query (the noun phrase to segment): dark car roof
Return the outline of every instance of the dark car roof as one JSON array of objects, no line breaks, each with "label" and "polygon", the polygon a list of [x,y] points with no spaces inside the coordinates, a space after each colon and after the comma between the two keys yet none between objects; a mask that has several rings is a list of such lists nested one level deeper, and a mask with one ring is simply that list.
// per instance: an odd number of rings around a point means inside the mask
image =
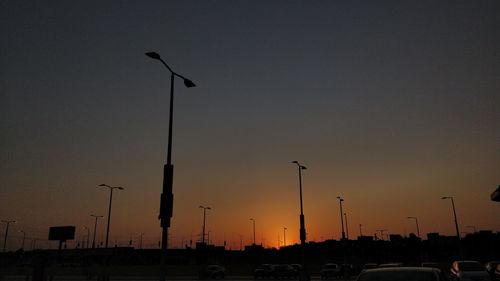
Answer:
[{"label": "dark car roof", "polygon": [[[369,269],[363,272],[359,275],[357,280],[409,280],[406,278],[411,277],[411,280],[442,280],[440,276],[440,270],[435,268],[413,267],[389,267],[387,268],[383,268]],[[387,279],[386,277],[390,276],[395,275]],[[387,274],[387,276],[384,275]]]}]

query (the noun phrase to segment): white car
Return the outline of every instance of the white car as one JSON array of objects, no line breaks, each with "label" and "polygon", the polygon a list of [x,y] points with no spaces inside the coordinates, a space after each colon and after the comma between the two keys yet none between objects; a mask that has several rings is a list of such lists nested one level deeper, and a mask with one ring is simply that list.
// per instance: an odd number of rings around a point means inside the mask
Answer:
[{"label": "white car", "polygon": [[491,281],[490,275],[489,275],[484,266],[480,263],[476,261],[456,261],[453,262],[450,270],[451,276],[453,280],[462,281]]}]

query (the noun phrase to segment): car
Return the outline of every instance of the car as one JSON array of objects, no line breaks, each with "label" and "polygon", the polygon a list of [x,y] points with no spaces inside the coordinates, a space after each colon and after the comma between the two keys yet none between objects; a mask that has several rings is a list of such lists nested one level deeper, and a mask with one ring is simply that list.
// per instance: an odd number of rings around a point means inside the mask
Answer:
[{"label": "car", "polygon": [[328,263],[324,265],[323,266],[320,273],[321,277],[321,279],[327,279],[331,277],[337,278],[341,277],[341,268],[338,264],[332,263]]},{"label": "car", "polygon": [[382,268],[386,268],[397,267],[401,267],[404,265],[401,263],[385,263],[387,264],[382,264],[377,267]]},{"label": "car", "polygon": [[497,266],[495,271],[494,271],[492,279],[496,281],[500,281],[500,264],[498,265]]},{"label": "car", "polygon": [[292,267],[298,272],[302,271],[303,267],[301,264],[291,264]]},{"label": "car", "polygon": [[298,276],[298,271],[294,269],[291,265],[287,264],[278,264],[274,266],[274,268],[273,277],[277,279],[280,278],[288,278],[286,279],[293,278],[297,278]]},{"label": "car", "polygon": [[490,281],[491,277],[490,276],[483,265],[477,261],[461,260],[463,261],[453,261],[450,271],[451,279],[457,281]]},{"label": "car", "polygon": [[225,269],[223,266],[217,265],[207,265],[207,266],[201,269],[199,273],[199,278],[202,279],[223,279],[225,276]]},{"label": "car", "polygon": [[493,279],[494,273],[497,267],[500,263],[500,261],[489,261],[491,262],[487,262],[485,268],[486,270],[490,275]]},{"label": "car", "polygon": [[440,270],[435,268],[413,267],[388,267],[384,268],[368,269],[358,275],[357,281],[423,281],[447,281],[446,277]]},{"label": "car", "polygon": [[257,266],[254,271],[253,273],[254,279],[262,278],[269,278],[274,276],[274,266],[270,264],[262,264],[258,266]]},{"label": "car", "polygon": [[378,268],[378,264],[374,263],[367,263],[363,265],[361,272],[363,272],[370,269]]}]

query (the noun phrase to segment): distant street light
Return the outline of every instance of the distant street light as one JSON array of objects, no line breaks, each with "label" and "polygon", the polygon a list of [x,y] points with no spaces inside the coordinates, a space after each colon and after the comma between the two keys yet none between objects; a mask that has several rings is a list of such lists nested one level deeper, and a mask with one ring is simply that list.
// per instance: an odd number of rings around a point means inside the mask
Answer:
[{"label": "distant street light", "polygon": [[345,236],[343,220],[343,217],[342,202],[345,200],[339,196],[337,196],[337,198],[339,201],[340,210],[341,226],[341,231],[342,239],[343,241],[346,237]]},{"label": "distant street light", "polygon": [[114,189],[123,190],[124,190],[124,188],[119,186],[114,187],[106,184],[101,184],[98,186],[105,187],[106,187],[110,189],[110,196],[108,214],[107,228],[105,244],[105,248],[108,248],[109,232],[110,223],[111,211],[112,202],[113,192]]},{"label": "distant street light", "polygon": [[286,232],[287,228],[285,227],[283,227],[283,233],[284,241],[282,242],[284,242],[283,246],[286,247]]},{"label": "distant street light", "polygon": [[256,245],[256,239],[255,224],[255,220],[254,218],[250,218],[250,219],[253,223],[253,245]]},{"label": "distant street light", "polygon": [[409,219],[414,219],[416,224],[417,236],[419,238],[420,238],[419,227],[418,221],[417,217],[406,217]]},{"label": "distant street light", "polygon": [[454,217],[454,219],[456,231],[457,238],[460,240],[460,233],[457,219],[455,207],[454,200],[454,198],[449,196],[445,196],[447,197],[443,197],[440,199],[450,199],[451,201]]},{"label": "distant street light", "polygon": [[206,209],[211,210],[211,207],[208,207],[200,206],[198,207],[203,209],[203,218],[202,235],[202,243],[205,243],[205,231],[206,223],[205,225],[206,221]]},{"label": "distant street light", "polygon": [[1,220],[1,222],[6,224],[5,237],[4,239],[3,252],[6,252],[6,247],[8,234],[9,226],[12,223],[16,223],[16,221],[14,220]]},{"label": "distant street light", "polygon": [[20,230],[21,233],[23,233],[22,245],[22,249],[24,252],[25,240],[26,236],[26,232],[24,230]]},{"label": "distant street light", "polygon": [[306,241],[305,219],[304,217],[303,210],[302,187],[301,178],[301,174],[302,170],[306,170],[307,168],[299,163],[298,161],[291,161],[290,163],[296,164],[298,169],[299,179],[299,187],[300,207],[300,218],[299,216],[300,222],[300,228],[299,233],[301,244],[304,248]]},{"label": "distant street light", "polygon": [[[89,242],[90,232],[90,228],[89,228],[85,226],[83,228],[87,230],[87,235],[86,248],[89,248]],[[84,248],[84,244],[85,244],[83,240],[82,242],[82,249]]]},{"label": "distant street light", "polygon": [[173,167],[171,159],[172,141],[173,113],[174,83],[174,79],[176,76],[183,79],[184,85],[189,88],[197,86],[192,81],[181,75],[173,71],[161,57],[157,52],[148,52],[144,54],[153,59],[158,60],[168,69],[171,75],[170,84],[170,97],[169,120],[168,142],[167,155],[167,164],[164,165],[163,186],[160,203],[160,214],[159,218],[161,222],[162,231],[161,252],[161,265],[163,269],[159,280],[164,281],[166,273],[164,269],[166,267],[167,249],[168,230],[173,211]]},{"label": "distant street light", "polygon": [[347,240],[349,240],[349,236],[348,225],[347,215],[344,211],[345,224],[346,230],[346,236]]},{"label": "distant street light", "polygon": [[93,236],[92,249],[96,248],[95,247],[96,234],[96,230],[98,218],[102,218],[104,216],[91,214],[90,216],[94,217],[95,218],[94,231]]}]

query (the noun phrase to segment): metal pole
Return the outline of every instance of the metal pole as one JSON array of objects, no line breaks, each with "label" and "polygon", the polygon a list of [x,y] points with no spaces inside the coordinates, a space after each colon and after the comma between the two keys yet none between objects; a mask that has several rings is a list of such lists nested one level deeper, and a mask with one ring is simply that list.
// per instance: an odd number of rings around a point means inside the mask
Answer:
[{"label": "metal pole", "polygon": [[458,239],[460,240],[459,228],[457,218],[455,207],[454,201],[453,197],[450,197],[451,199],[453,211],[454,214],[455,226]]},{"label": "metal pole", "polygon": [[206,208],[203,208],[203,222],[202,237],[202,243],[205,243],[205,235],[206,219]]},{"label": "metal pole", "polygon": [[110,188],[110,197],[109,204],[108,215],[107,228],[105,244],[105,248],[108,248],[109,232],[110,223],[111,209],[112,204],[113,188]]},{"label": "metal pole", "polygon": [[22,250],[24,251],[25,244],[26,232],[23,230],[20,231],[23,233],[22,246]]},{"label": "metal pole", "polygon": [[3,252],[6,252],[6,246],[8,234],[9,227],[10,223],[14,223],[17,221],[13,220],[3,220],[0,222],[6,223],[6,228],[4,242],[3,248]]},{"label": "metal pole", "polygon": [[348,224],[347,215],[348,214],[344,213],[345,221],[346,233],[346,237],[348,241],[349,239]]},{"label": "metal pole", "polygon": [[302,166],[298,164],[299,174],[299,183],[300,203],[300,235],[301,245],[304,246],[306,242],[306,235],[305,224],[305,220],[303,212],[303,206],[302,191],[301,174]]},{"label": "metal pole", "polygon": [[284,236],[283,235],[284,238],[284,242],[283,240],[284,243],[284,247],[286,247],[286,232],[287,228],[285,226],[283,230]]},{"label": "metal pole", "polygon": [[346,239],[345,238],[344,225],[343,221],[343,217],[342,202],[345,200],[343,199],[339,196],[336,198],[339,200],[340,212],[341,226],[341,230],[342,240]]}]

